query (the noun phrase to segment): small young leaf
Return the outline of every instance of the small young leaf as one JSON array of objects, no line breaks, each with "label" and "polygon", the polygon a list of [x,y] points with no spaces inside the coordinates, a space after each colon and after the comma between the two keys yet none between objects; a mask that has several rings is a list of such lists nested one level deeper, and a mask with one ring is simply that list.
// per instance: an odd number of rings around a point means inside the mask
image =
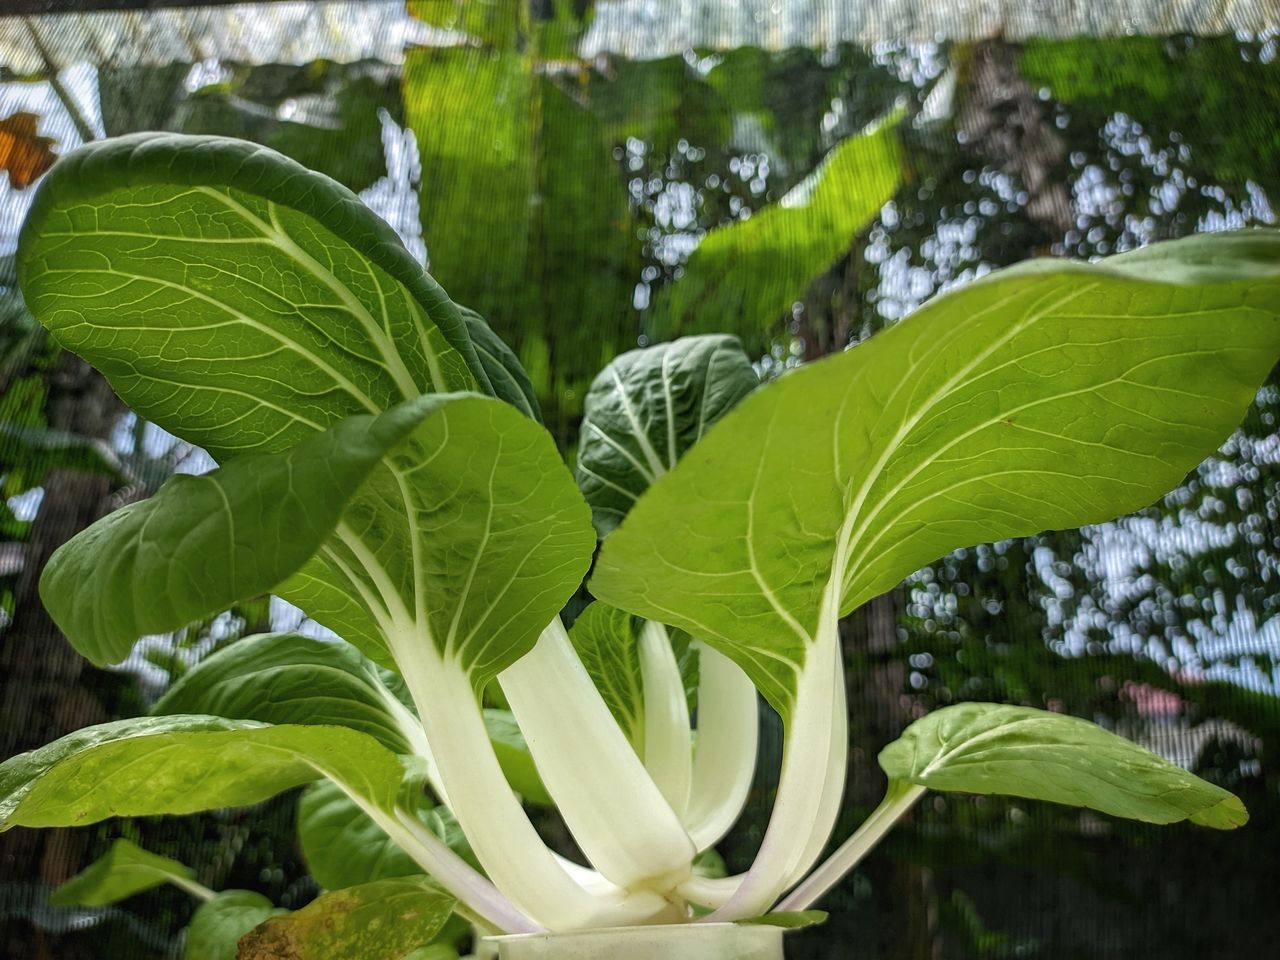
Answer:
[{"label": "small young leaf", "polygon": [[1082,719],[1024,707],[965,702],[933,712],[914,722],[900,738],[881,751],[879,763],[891,779],[942,791],[1015,796],[1091,808],[1110,815],[1160,824],[1187,820],[1218,829],[1230,829],[1244,824],[1249,817],[1240,799],[1131,742]]},{"label": "small young leaf", "polygon": [[194,881],[195,871],[178,861],[149,852],[126,838],[121,838],[114,841],[108,852],[82,871],[58,887],[48,898],[51,906],[73,905],[95,907],[111,904],[168,882]]},{"label": "small young leaf", "polygon": [[591,507],[598,534],[604,538],[619,524],[633,503],[656,478],[671,469],[712,424],[758,386],[759,379],[736,338],[722,335],[693,336],[621,354],[596,377],[585,400],[576,469],[578,483]]},{"label": "small young leaf", "polygon": [[254,804],[290,788],[324,777],[339,781],[374,804],[390,809],[400,786],[402,770],[397,758],[371,737],[339,726],[271,726],[212,717],[140,717],[88,727],[0,764],[0,832],[15,826],[41,827],[78,826],[113,817],[192,813],[216,808]]},{"label": "small young leaf", "polygon": [[241,938],[237,960],[350,960],[401,960],[407,952],[428,946],[446,923],[456,901],[424,877],[404,877],[377,881],[324,894],[300,910],[268,919]]},{"label": "small young leaf", "polygon": [[269,918],[288,912],[275,907],[270,900],[257,893],[244,890],[227,890],[197,909],[187,929],[185,960],[236,960],[239,940]]},{"label": "small young leaf", "polygon": [[404,248],[393,230],[343,186],[259,145],[222,138],[146,133],[91,143],[62,159],[43,181],[19,239],[18,278],[31,313],[62,343],[101,370],[124,401],[142,416],[210,452],[219,462],[247,451],[279,451],[354,414],[376,414],[423,393],[488,387],[458,309]]}]

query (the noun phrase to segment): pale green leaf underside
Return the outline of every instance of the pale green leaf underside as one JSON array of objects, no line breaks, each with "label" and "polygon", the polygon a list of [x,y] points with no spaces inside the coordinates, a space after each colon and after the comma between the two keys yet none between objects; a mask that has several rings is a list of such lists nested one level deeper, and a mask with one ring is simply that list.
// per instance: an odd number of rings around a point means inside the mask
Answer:
[{"label": "pale green leaf underside", "polygon": [[152,709],[153,715],[202,714],[274,724],[307,724],[344,726],[371,735],[396,754],[414,753],[404,721],[417,722],[399,677],[377,667],[350,644],[289,634],[264,634],[239,640],[200,662],[171,686]]},{"label": "pale green leaf underside", "polygon": [[577,588],[588,567],[595,540],[588,511],[548,432],[510,406],[487,397],[451,397],[372,475],[347,508],[341,526],[318,555],[275,591],[377,659],[387,663],[386,637],[413,631],[413,643],[433,643],[443,656],[457,660],[479,686],[531,648],[540,632]]},{"label": "pale green leaf underside", "polygon": [[326,893],[298,911],[272,917],[241,939],[237,960],[279,960],[286,957],[301,960],[336,960],[343,957],[364,960],[400,960],[410,951],[430,944],[448,919],[456,901],[424,877],[401,877],[381,880]]},{"label": "pale green leaf underside", "polygon": [[654,333],[663,338],[678,334],[729,329],[758,338],[774,329],[812,282],[848,252],[856,234],[871,221],[896,192],[902,180],[903,160],[895,126],[900,112],[866,132],[846,138],[832,150],[812,174],[774,204],[754,212],[750,218],[710,231],[690,256],[682,277],[661,290],[652,307]]},{"label": "pale green leaf underside", "polygon": [[302,566],[316,552],[338,522],[345,505],[383,457],[442,401],[428,396],[379,417],[355,416],[282,452],[246,455],[204,476],[173,476],[156,495],[110,514],[57,549],[42,575],[39,590],[50,615],[77,649],[99,665],[124,659],[139,636],[171,631],[247,597],[263,594]]},{"label": "pale green leaf underside", "polygon": [[0,830],[17,826],[40,827],[79,826],[113,817],[192,813],[210,809],[255,804],[287,789],[324,777],[340,780],[372,803],[392,807],[403,775],[397,758],[369,736],[339,726],[268,726],[213,717],[176,716],[125,720],[89,727],[0,764]]},{"label": "pale green leaf underside", "polygon": [[196,877],[194,871],[178,861],[147,851],[128,839],[120,838],[113,842],[108,852],[82,871],[58,887],[48,898],[52,906],[73,905],[93,907],[111,904],[175,879],[191,881]]},{"label": "pale green leaf underside", "polygon": [[218,894],[213,900],[203,904],[197,909],[187,930],[187,942],[184,960],[237,960],[238,945],[240,938],[271,917],[288,912],[275,906],[266,897],[254,892],[242,890],[229,890]]},{"label": "pale green leaf underside", "polygon": [[638,497],[659,476],[670,470],[719,418],[758,386],[758,377],[736,338],[723,335],[706,335],[681,339],[625,353],[614,359],[595,379],[585,400],[576,468],[577,480],[592,511],[597,532],[603,538],[615,528]]},{"label": "pale green leaf underside", "polygon": [[219,460],[251,450],[280,450],[355,413],[377,413],[424,393],[488,388],[457,308],[405,250],[392,230],[338,183],[254,144],[219,138],[142,133],[90,144],[59,162],[43,183],[19,241],[19,283],[32,314],[64,345],[100,369],[129,406],[178,436],[207,448]]},{"label": "pale green leaf underside", "polygon": [[637,631],[631,614],[600,602],[594,602],[585,608],[574,622],[568,634],[578,656],[611,713],[633,746],[641,749],[644,741],[644,693]]},{"label": "pale green leaf underside", "polygon": [[1090,808],[1115,816],[1159,824],[1187,820],[1219,829],[1237,828],[1248,820],[1247,812],[1238,798],[1129,741],[1082,719],[1024,707],[976,703],[966,703],[938,710],[913,723],[898,740],[884,748],[878,762],[891,779],[945,791],[1014,796]]},{"label": "pale green leaf underside", "polygon": [[1280,235],[1269,230],[1190,238],[1090,265],[1041,259],[998,272],[933,300],[911,317],[841,355],[800,368],[750,396],[706,435],[694,452],[649,490],[603,546],[591,585],[593,594],[618,607],[689,630],[739,662],[777,710],[789,712],[796,672],[815,631],[820,597],[839,557],[842,570],[840,613],[848,612],[929,561],[964,545],[1105,520],[1147,505],[1175,485],[1236,426],[1280,352]]}]

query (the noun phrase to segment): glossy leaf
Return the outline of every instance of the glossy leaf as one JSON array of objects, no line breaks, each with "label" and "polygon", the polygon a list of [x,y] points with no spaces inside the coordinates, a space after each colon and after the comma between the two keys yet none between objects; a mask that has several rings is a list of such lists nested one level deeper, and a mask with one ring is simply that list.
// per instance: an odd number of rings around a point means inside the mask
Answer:
[{"label": "glossy leaf", "polygon": [[370,737],[342,727],[310,726],[271,726],[212,717],[180,716],[122,720],[86,728],[0,764],[0,830],[18,826],[38,827],[77,826],[115,817],[178,814],[257,803],[283,791],[323,777],[338,780],[371,803],[386,808],[393,806],[402,775],[396,757]]},{"label": "glossy leaf", "polygon": [[266,897],[254,892],[243,890],[229,890],[219,894],[213,900],[201,905],[194,914],[187,930],[185,960],[238,960],[237,953],[240,939],[269,918],[288,912],[275,907]]},{"label": "glossy leaf", "polygon": [[241,639],[199,662],[165,692],[152,709],[153,715],[204,714],[276,724],[304,723],[350,727],[378,739],[389,751],[407,755],[418,749],[413,740],[422,736],[400,678],[376,666],[349,644],[291,634],[265,634]]},{"label": "glossy leaf", "polygon": [[653,330],[660,336],[728,329],[767,343],[767,335],[779,328],[808,286],[848,252],[856,236],[894,195],[903,179],[903,161],[896,128],[899,112],[884,121],[837,144],[813,172],[776,202],[733,224],[710,231],[690,256],[682,277],[663,289],[653,304]]},{"label": "glossy leaf", "polygon": [[76,905],[92,907],[108,905],[169,882],[182,886],[195,880],[195,871],[180,862],[148,851],[127,839],[121,838],[114,841],[106,854],[57,888],[49,897],[50,906]]},{"label": "glossy leaf", "polygon": [[1170,242],[1089,265],[1042,259],[1000,271],[935,299],[911,317],[841,355],[803,367],[749,397],[708,434],[696,451],[648,491],[601,550],[592,592],[618,607],[685,628],[737,661],[784,717],[792,708],[797,673],[813,640],[828,580],[843,615],[939,555],[969,544],[1101,521],[1145,506],[1175,485],[1236,426],[1280,351],[1280,233],[1249,231]]},{"label": "glossy leaf", "polygon": [[1244,825],[1249,816],[1239,798],[1125,739],[1082,719],[1024,707],[966,702],[932,712],[914,723],[879,755],[879,763],[891,779],[943,791],[1015,796],[1090,808],[1115,816],[1160,824],[1187,820],[1220,830]]},{"label": "glossy leaf", "polygon": [[30,310],[61,344],[92,363],[136,412],[222,459],[253,450],[279,451],[354,414],[377,413],[428,391],[447,392],[488,386],[457,309],[402,245],[394,232],[344,187],[269,150],[244,141],[168,134],[139,134],[89,144],[59,162],[42,183],[19,240],[18,279]]},{"label": "glossy leaf", "polygon": [[576,472],[578,483],[592,509],[593,521],[601,538],[612,531],[644,490],[672,467],[714,422],[757,387],[759,379],[736,338],[727,335],[694,336],[618,355],[595,379],[587,396],[579,443]]},{"label": "glossy leaf", "polygon": [[343,960],[357,957],[361,960],[400,960],[409,951],[429,945],[447,921],[456,901],[424,877],[404,877],[377,881],[323,894],[300,910],[268,919],[241,939],[237,960],[277,960],[286,956],[292,960]]}]

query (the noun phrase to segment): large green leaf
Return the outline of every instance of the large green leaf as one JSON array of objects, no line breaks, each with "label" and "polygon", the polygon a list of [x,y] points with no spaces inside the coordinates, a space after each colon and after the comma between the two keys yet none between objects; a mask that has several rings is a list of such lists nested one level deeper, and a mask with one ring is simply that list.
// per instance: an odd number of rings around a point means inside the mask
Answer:
[{"label": "large green leaf", "polygon": [[102,371],[123,399],[143,416],[222,458],[252,450],[280,450],[355,413],[377,413],[428,391],[468,390],[488,386],[457,309],[402,245],[392,229],[344,187],[272,151],[243,141],[167,134],[141,134],[91,143],[60,161],[43,181],[19,240],[19,282],[31,312],[65,345]]},{"label": "large green leaf", "polygon": [[576,468],[578,483],[592,509],[593,521],[601,538],[613,530],[642,492],[658,477],[669,471],[710,426],[759,385],[758,377],[736,338],[722,335],[695,336],[625,353],[614,359],[596,378],[586,398]]},{"label": "large green leaf", "polygon": [[345,726],[373,736],[394,753],[409,754],[418,750],[413,738],[421,739],[421,731],[399,677],[379,668],[349,644],[291,634],[267,634],[241,639],[200,662],[172,686],[151,709],[154,715],[202,714],[280,724],[301,723]]},{"label": "large green leaf", "polygon": [[139,636],[174,630],[242,599],[264,593],[297,570],[317,551],[336,525],[348,501],[383,457],[440,403],[428,396],[379,417],[355,416],[283,452],[248,455],[204,476],[172,476],[155,496],[113,512],[57,549],[41,577],[41,597],[54,620],[80,652],[99,665],[124,659]]},{"label": "large green leaf", "polygon": [[513,351],[477,312],[461,306],[460,311],[482,367],[489,381],[493,395],[515,406],[534,420],[541,421],[540,409],[536,393],[528,374]]},{"label": "large green leaf", "polygon": [[[343,523],[321,552],[276,591],[377,659],[388,657],[383,643],[419,644],[426,638],[441,656],[456,661],[478,687],[527,651],[579,584],[589,564],[594,542],[588,511],[546,430],[507,404],[481,397],[461,397],[442,402],[348,504]],[[413,660],[413,647],[403,647],[396,655]],[[405,633],[410,624],[420,633],[411,637]]]},{"label": "large green leaf", "polygon": [[749,397],[707,434],[695,452],[649,489],[601,551],[591,589],[598,597],[632,612],[681,626],[738,661],[784,717],[793,705],[796,677],[815,635],[824,591],[843,615],[937,556],[969,544],[1100,521],[1146,506],[1176,484],[1236,426],[1280,352],[1280,233],[1246,231],[1166,243],[1092,264],[1039,259],[1003,270],[935,299],[904,321],[844,354],[801,368]]},{"label": "large green leaf", "polygon": [[114,841],[106,854],[57,888],[48,898],[51,906],[74,905],[94,907],[108,905],[169,882],[189,890],[196,873],[180,862],[145,850],[125,837]]},{"label": "large green leaf", "polygon": [[449,919],[455,900],[422,876],[386,879],[327,893],[298,911],[271,917],[241,939],[236,960],[349,960],[400,960],[410,951],[429,945]]},{"label": "large green leaf", "polygon": [[369,736],[339,726],[271,726],[212,717],[178,716],[124,720],[88,727],[0,764],[0,828],[78,826],[113,817],[192,813],[216,808],[254,804],[288,789],[326,776],[381,808],[393,806],[403,773],[396,757]]},{"label": "large green leaf", "polygon": [[277,908],[265,897],[255,892],[243,890],[227,890],[198,908],[187,930],[185,960],[237,960],[238,943],[243,936],[271,917],[287,913],[284,909]]},{"label": "large green leaf", "polygon": [[814,172],[775,203],[744,220],[710,231],[690,256],[682,277],[663,289],[653,302],[652,323],[655,334],[665,337],[685,333],[729,329],[757,339],[767,339],[809,286],[849,250],[858,231],[864,228],[893,196],[901,182],[903,165],[896,129],[900,113],[836,145]]},{"label": "large green leaf", "polygon": [[1079,718],[1024,707],[966,702],[932,712],[909,726],[902,736],[880,752],[879,763],[891,779],[943,791],[1016,796],[1091,808],[1111,815],[1160,824],[1185,820],[1220,829],[1236,828],[1248,820],[1240,799],[1125,739]]}]

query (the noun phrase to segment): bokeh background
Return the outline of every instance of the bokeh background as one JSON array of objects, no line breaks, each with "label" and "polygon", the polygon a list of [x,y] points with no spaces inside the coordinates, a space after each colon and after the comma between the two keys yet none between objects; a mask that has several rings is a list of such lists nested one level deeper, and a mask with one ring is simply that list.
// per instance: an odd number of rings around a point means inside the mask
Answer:
[{"label": "bokeh background", "polygon": [[[1122,2],[545,0],[288,2],[204,6],[12,1],[0,5],[0,746],[5,757],[92,722],[139,713],[194,662],[245,634],[296,625],[297,613],[266,597],[172,636],[149,638],[123,667],[101,672],[78,659],[41,611],[36,578],[51,549],[104,513],[150,493],[172,472],[208,470],[209,458],[127,412],[97,375],[50,344],[25,311],[12,274],[17,232],[42,172],[82,141],[146,129],[234,135],[264,143],[343,182],[390,222],[456,301],[478,309],[516,350],[536,385],[549,427],[571,460],[584,393],[595,372],[616,352],[688,332],[736,332],[765,376],[861,341],[944,289],[1030,256],[1096,257],[1191,233],[1273,223],[1280,194],[1280,15],[1272,2]],[[958,796],[931,798],[825,903],[832,919],[789,940],[792,958],[1265,958],[1280,942],[1274,883],[1280,856],[1280,382],[1274,374],[1238,432],[1163,501],[1118,522],[973,547],[937,561],[844,622],[852,712],[849,799],[837,840],[880,799],[876,752],[923,711],[960,700],[1007,700],[1094,719],[1243,796],[1254,819],[1238,833],[1143,827],[1051,805]],[[193,901],[167,888],[103,909],[50,908],[46,895],[122,835],[194,866],[206,886],[252,888],[293,909],[318,893],[292,838],[293,796],[252,809],[0,837],[0,956],[121,959],[177,957]],[[763,760],[746,816],[719,849],[731,869],[747,865],[764,829],[780,750],[778,722],[762,708]]]}]

